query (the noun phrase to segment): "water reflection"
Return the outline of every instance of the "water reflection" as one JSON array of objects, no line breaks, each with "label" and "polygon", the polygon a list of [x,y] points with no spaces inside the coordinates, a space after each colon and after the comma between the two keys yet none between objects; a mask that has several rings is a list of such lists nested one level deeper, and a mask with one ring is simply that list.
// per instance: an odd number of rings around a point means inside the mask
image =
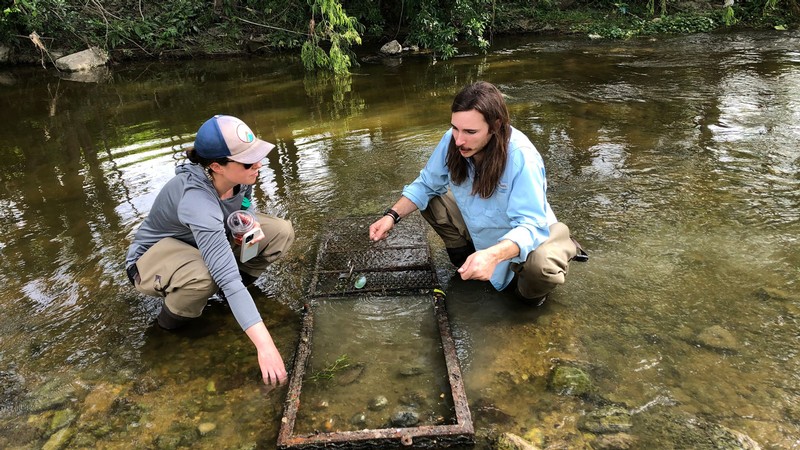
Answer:
[{"label": "water reflection", "polygon": [[552,366],[565,360],[589,372],[604,401],[626,404],[635,413],[632,433],[640,449],[685,439],[684,414],[741,431],[770,449],[798,447],[798,365],[800,190],[800,72],[796,33],[744,33],[670,38],[654,41],[598,42],[572,38],[498,41],[492,55],[467,55],[433,65],[426,59],[405,57],[400,65],[365,64],[347,78],[308,78],[292,58],[141,64],[115,68],[109,84],[72,83],[33,67],[0,72],[0,155],[0,221],[5,231],[0,239],[1,373],[5,396],[0,402],[0,447],[41,446],[58,431],[50,426],[57,412],[72,435],[71,447],[167,446],[172,441],[191,446],[274,446],[285,389],[266,392],[258,383],[251,351],[224,305],[211,305],[197,329],[186,335],[162,333],[151,325],[159,302],[141,297],[129,288],[121,266],[130,233],[147,213],[159,188],[171,177],[197,127],[212,113],[242,116],[257,134],[277,145],[260,175],[255,199],[260,209],[293,220],[298,238],[294,251],[259,280],[256,300],[283,355],[292,355],[299,326],[298,314],[316,252],[316,238],[340,216],[380,213],[416,174],[447,125],[451,96],[465,83],[482,78],[500,85],[507,95],[514,125],[532,137],[547,163],[551,204],[593,255],[590,264],[573,266],[569,282],[542,308],[531,311],[492,291],[456,280],[436,240],[438,272],[448,290],[448,304],[474,418],[480,430],[546,432],[547,444],[572,448],[593,444],[576,423],[597,401],[558,395],[547,388]]}]

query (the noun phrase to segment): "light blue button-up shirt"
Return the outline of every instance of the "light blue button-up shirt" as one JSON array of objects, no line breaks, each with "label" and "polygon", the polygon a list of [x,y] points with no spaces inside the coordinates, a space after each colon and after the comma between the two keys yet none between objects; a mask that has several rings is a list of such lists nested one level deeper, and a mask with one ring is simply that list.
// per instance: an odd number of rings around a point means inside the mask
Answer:
[{"label": "light blue button-up shirt", "polygon": [[510,263],[524,263],[529,254],[549,237],[549,226],[558,222],[546,198],[546,174],[541,156],[527,137],[521,132],[512,128],[508,152],[508,160],[498,186],[491,197],[485,199],[472,194],[474,171],[471,158],[467,160],[470,165],[469,176],[460,186],[452,183],[446,164],[447,149],[452,138],[452,128],[446,132],[418,177],[410,184],[404,187],[402,195],[409,199],[421,210],[426,209],[431,198],[445,194],[449,188],[452,192],[465,221],[476,250],[486,249],[503,240],[511,240],[521,249],[518,256],[498,264],[490,280],[497,290],[503,290],[513,278],[514,273],[510,269]]}]

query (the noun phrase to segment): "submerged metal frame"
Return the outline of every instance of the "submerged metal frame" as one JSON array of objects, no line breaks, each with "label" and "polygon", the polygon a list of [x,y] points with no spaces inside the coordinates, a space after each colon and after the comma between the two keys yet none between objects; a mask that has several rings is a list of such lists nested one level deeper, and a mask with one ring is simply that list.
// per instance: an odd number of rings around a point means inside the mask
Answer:
[{"label": "submerged metal frame", "polygon": [[472,445],[474,441],[474,431],[454,342],[451,333],[445,305],[445,296],[439,289],[433,291],[432,299],[444,354],[455,412],[456,424],[412,427],[397,427],[351,431],[313,433],[294,436],[293,431],[300,400],[302,384],[311,350],[313,327],[313,312],[309,305],[305,305],[303,323],[283,415],[277,443],[279,449],[302,448],[375,448],[403,447],[426,448],[438,448],[463,445]]},{"label": "submerged metal frame", "polygon": [[[316,432],[305,434],[293,434],[299,406],[302,386],[312,349],[312,338],[314,323],[313,306],[305,304],[299,343],[295,357],[277,443],[279,449],[347,448],[354,449],[405,447],[422,448],[437,448],[474,445],[474,429],[446,309],[444,292],[440,290],[425,236],[425,225],[417,214],[408,218],[393,229],[394,234],[387,239],[376,244],[364,243],[365,236],[347,235],[347,231],[365,230],[373,218],[353,217],[339,220],[336,227],[331,227],[320,246],[309,294],[310,298],[373,294],[431,296],[445,360],[456,424],[366,429],[355,431]],[[353,288],[353,277],[364,274],[370,282],[360,288]],[[378,264],[382,255],[397,256],[393,265]],[[336,287],[331,288],[330,280],[335,280]]]}]

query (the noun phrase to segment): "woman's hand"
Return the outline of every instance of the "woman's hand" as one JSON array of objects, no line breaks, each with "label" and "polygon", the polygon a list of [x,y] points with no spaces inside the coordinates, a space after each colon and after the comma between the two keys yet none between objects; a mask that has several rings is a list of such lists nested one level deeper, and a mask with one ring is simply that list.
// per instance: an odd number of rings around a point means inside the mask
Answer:
[{"label": "woman's hand", "polygon": [[258,363],[261,370],[262,378],[263,382],[268,385],[275,386],[282,384],[287,380],[287,373],[286,368],[281,356],[263,322],[259,322],[246,330],[246,333],[257,349]]},{"label": "woman's hand", "polygon": [[[253,228],[244,234],[250,234],[253,230],[257,229],[259,230],[249,242],[253,244],[257,243],[265,237],[263,231],[261,231],[261,227],[260,223],[256,221],[257,222],[253,222]],[[241,246],[244,235],[239,236],[234,236],[234,244]]]}]

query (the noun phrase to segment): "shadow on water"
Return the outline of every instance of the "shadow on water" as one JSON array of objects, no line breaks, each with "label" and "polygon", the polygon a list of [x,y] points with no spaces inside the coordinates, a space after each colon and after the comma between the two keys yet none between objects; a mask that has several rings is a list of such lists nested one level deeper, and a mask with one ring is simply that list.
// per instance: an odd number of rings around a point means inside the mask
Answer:
[{"label": "shadow on water", "polygon": [[[592,254],[589,264],[572,264],[568,281],[539,308],[526,307],[480,283],[456,280],[439,241],[431,236],[438,273],[448,293],[448,309],[481,449],[503,431],[519,434],[542,447],[719,448],[745,448],[750,437],[764,448],[800,447],[799,272],[800,188],[800,37],[790,33],[743,33],[666,38],[653,41],[600,42],[574,38],[519,38],[495,43],[496,52],[431,64],[426,58],[404,57],[399,64],[365,64],[347,78],[306,78],[298,61],[288,58],[136,64],[114,69],[109,82],[92,84],[61,80],[56,73],[30,68],[0,71],[0,153],[0,225],[0,270],[2,318],[0,322],[0,447],[205,448],[274,448],[287,388],[268,389],[260,383],[254,351],[224,304],[213,303],[187,332],[165,333],[152,325],[161,303],[135,293],[121,268],[130,235],[147,213],[158,190],[172,175],[199,124],[215,112],[242,117],[256,133],[277,145],[258,179],[257,208],[292,220],[298,237],[294,248],[250,289],[285,360],[291,362],[299,330],[300,311],[319,236],[337,217],[379,214],[416,175],[446,127],[451,96],[464,84],[482,78],[497,84],[507,95],[513,124],[532,138],[547,164],[550,204]],[[401,311],[373,313],[381,325],[374,333],[409,332]],[[349,313],[332,316],[332,336]]]}]

